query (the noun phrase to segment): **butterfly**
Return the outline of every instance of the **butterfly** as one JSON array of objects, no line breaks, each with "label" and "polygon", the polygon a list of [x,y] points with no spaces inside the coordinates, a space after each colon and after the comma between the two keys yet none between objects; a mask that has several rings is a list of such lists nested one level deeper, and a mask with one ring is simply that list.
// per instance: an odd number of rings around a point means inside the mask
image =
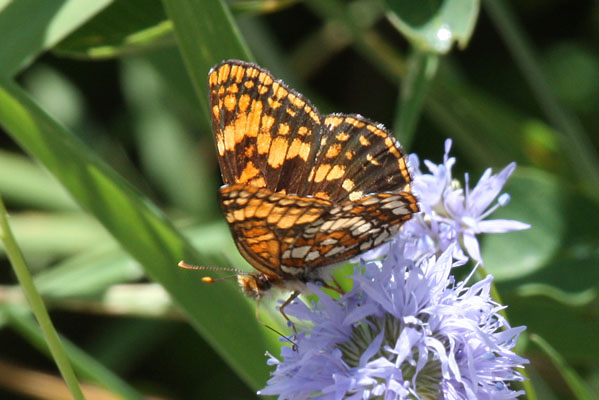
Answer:
[{"label": "butterfly", "polygon": [[[245,294],[260,299],[272,288],[289,289],[294,292],[281,309],[286,305],[305,290],[308,282],[326,283],[330,278],[328,267],[349,259],[389,241],[419,208],[411,186],[412,178],[405,153],[393,136],[383,126],[356,114],[338,114],[322,115],[305,97],[272,76],[270,72],[255,64],[237,60],[227,60],[213,67],[209,73],[209,102],[219,164],[224,184],[219,191],[220,204],[239,252],[257,271],[253,273],[245,273],[235,270],[240,287]],[[182,262],[178,266],[190,269],[207,269]]]}]

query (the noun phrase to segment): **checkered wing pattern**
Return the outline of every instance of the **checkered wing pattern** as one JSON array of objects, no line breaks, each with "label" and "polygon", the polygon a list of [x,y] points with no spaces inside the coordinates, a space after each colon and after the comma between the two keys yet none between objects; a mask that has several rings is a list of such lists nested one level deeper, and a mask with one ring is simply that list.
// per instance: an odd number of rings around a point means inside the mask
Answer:
[{"label": "checkered wing pattern", "polygon": [[392,136],[383,128],[358,115],[333,114],[323,117],[304,97],[273,78],[269,72],[253,64],[232,60],[216,66],[209,74],[210,100],[220,166],[225,185],[220,190],[221,204],[240,252],[259,271],[275,279],[299,275],[311,269],[340,262],[384,243],[418,210],[417,201],[411,193],[411,178],[402,149]]},{"label": "checkered wing pattern", "polygon": [[323,133],[318,146],[319,150],[311,164],[308,180],[300,193],[331,200],[336,203],[348,200],[355,201],[368,194],[392,191],[410,191],[411,178],[403,151],[397,142],[385,129],[382,125],[376,125],[359,115],[332,114],[324,118]]},{"label": "checkered wing pattern", "polygon": [[210,100],[212,111],[212,123],[215,134],[222,176],[225,184],[242,183],[259,187],[264,187],[274,192],[298,193],[300,188],[307,179],[310,169],[305,167],[313,160],[318,149],[314,144],[320,142],[321,130],[321,117],[315,108],[303,96],[289,88],[283,82],[274,80],[268,71],[262,69],[256,65],[239,61],[228,61],[214,68],[209,75]]}]

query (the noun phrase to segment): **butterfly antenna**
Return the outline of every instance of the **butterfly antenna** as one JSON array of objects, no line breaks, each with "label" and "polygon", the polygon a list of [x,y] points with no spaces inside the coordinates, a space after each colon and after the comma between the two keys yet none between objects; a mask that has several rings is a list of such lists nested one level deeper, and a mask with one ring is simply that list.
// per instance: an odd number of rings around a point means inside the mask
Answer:
[{"label": "butterfly antenna", "polygon": [[203,266],[189,264],[182,260],[178,264],[177,266],[183,269],[189,270],[204,271],[218,271],[233,272],[234,274],[223,277],[217,278],[207,277],[209,276],[202,277],[202,281],[206,283],[213,283],[224,280],[233,278],[239,275],[248,275],[247,272],[239,269],[227,267]]}]

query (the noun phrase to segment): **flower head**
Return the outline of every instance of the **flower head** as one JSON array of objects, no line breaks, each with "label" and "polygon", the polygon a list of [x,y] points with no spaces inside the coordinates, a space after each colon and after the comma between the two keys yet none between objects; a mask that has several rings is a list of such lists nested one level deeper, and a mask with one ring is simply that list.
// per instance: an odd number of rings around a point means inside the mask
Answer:
[{"label": "flower head", "polygon": [[[456,161],[454,157],[448,157],[452,142],[448,139],[445,144],[445,151],[443,163],[438,165],[426,160],[424,162],[430,173],[422,173],[417,155],[411,155],[411,163],[414,167],[414,189],[420,200],[422,212],[406,224],[403,230],[403,236],[417,240],[414,256],[426,256],[444,251],[451,246],[455,249],[454,257],[464,262],[468,257],[463,253],[462,247],[474,261],[482,263],[477,236],[481,233],[499,233],[527,229],[531,226],[518,221],[497,219],[492,221],[485,219],[499,207],[509,204],[509,195],[505,193],[500,195],[501,190],[516,167],[515,163],[511,163],[494,176],[490,168],[486,170],[474,188],[470,190],[468,174],[466,174],[464,188],[452,176],[452,168]],[[497,203],[492,205],[498,195]]]},{"label": "flower head", "polygon": [[524,327],[512,328],[498,312],[503,308],[490,298],[491,276],[468,287],[468,280],[456,283],[449,272],[454,264],[451,247],[438,258],[433,256],[418,264],[403,258],[405,244],[395,243],[386,260],[364,263],[353,273],[354,288],[337,300],[333,300],[313,284],[312,289],[321,300],[311,308],[298,301],[285,308],[287,313],[314,326],[296,337],[297,348],[283,347],[282,362],[271,356],[270,362],[277,367],[267,385],[259,394],[278,394],[280,399],[364,399],[369,398],[392,399],[506,399],[515,398],[522,393],[510,388],[509,383],[524,379],[516,370],[528,361],[514,354],[512,349]]},{"label": "flower head", "polygon": [[[516,221],[485,219],[497,208],[509,203],[509,195],[499,193],[516,166],[512,163],[494,176],[489,168],[471,190],[467,174],[464,187],[452,178],[452,168],[456,160],[448,155],[452,145],[449,139],[445,144],[444,162],[438,165],[425,160],[429,173],[421,172],[418,158],[412,154],[411,161],[414,171],[413,188],[420,201],[421,212],[407,222],[395,240],[361,257],[353,275],[354,288],[335,301],[315,285],[308,285],[320,301],[309,306],[297,300],[284,310],[307,327],[297,335],[295,348],[283,347],[280,360],[270,355],[269,363],[276,366],[268,385],[260,394],[277,395],[282,399],[512,399],[523,393],[512,389],[511,383],[524,380],[517,369],[529,361],[515,354],[512,349],[524,327],[512,328],[499,312],[504,308],[490,297],[492,275],[470,285],[470,277],[457,283],[450,272],[453,267],[464,264],[470,257],[478,264],[482,263],[477,237],[481,233],[497,233],[529,228],[527,224]],[[362,261],[382,257],[383,261]]]}]

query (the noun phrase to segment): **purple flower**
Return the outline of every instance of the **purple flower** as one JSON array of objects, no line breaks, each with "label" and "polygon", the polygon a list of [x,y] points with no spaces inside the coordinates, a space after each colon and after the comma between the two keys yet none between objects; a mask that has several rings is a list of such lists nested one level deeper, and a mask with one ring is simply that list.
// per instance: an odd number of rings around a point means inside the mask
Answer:
[{"label": "purple flower", "polygon": [[[517,369],[529,362],[511,351],[524,327],[512,328],[499,312],[503,307],[492,300],[490,295],[492,276],[469,285],[470,278],[456,283],[450,272],[453,267],[465,264],[471,257],[477,264],[482,263],[477,237],[481,233],[497,233],[526,229],[529,225],[516,221],[486,219],[493,211],[509,202],[509,195],[499,193],[515,168],[514,162],[494,176],[489,168],[471,190],[468,174],[462,187],[451,175],[456,159],[449,156],[452,141],[446,140],[443,164],[423,161],[430,173],[421,173],[418,157],[411,155],[411,163],[414,168],[413,188],[420,201],[421,212],[407,222],[395,240],[361,257],[353,275],[354,288],[335,301],[315,285],[307,285],[319,298],[319,302],[308,306],[297,300],[285,309],[287,314],[303,322],[294,347],[283,346],[280,360],[270,355],[269,364],[277,366],[261,395],[279,395],[280,399],[486,399],[513,399],[524,393],[512,388],[511,384],[524,379]],[[361,261],[382,257],[383,261]]]},{"label": "purple flower", "polygon": [[438,257],[432,256],[417,264],[405,258],[406,242],[393,243],[385,260],[364,263],[353,273],[354,288],[337,300],[331,298],[315,285],[309,286],[321,299],[311,307],[296,301],[285,309],[287,313],[309,326],[297,335],[295,349],[285,345],[281,351],[282,361],[270,356],[269,364],[277,366],[266,386],[259,394],[278,395],[280,399],[438,399],[511,399],[523,394],[510,388],[511,382],[524,380],[516,369],[528,362],[511,351],[524,327],[512,328],[498,312],[502,307],[490,298],[491,276],[470,286],[468,280],[456,283],[449,271],[455,265],[451,247]]},{"label": "purple flower", "polygon": [[[449,156],[452,142],[448,139],[445,143],[444,163],[437,165],[427,160],[423,161],[431,173],[427,174],[421,172],[418,157],[413,155],[409,158],[414,169],[414,190],[420,201],[422,212],[406,224],[402,232],[402,237],[417,240],[412,255],[415,258],[441,253],[450,247],[454,248],[454,257],[462,262],[467,262],[467,257],[462,250],[463,248],[475,262],[482,263],[477,236],[481,233],[502,233],[517,230],[529,229],[530,225],[518,221],[497,219],[493,220],[484,220],[496,209],[509,203],[509,195],[505,193],[500,195],[501,190],[515,168],[515,163],[511,163],[496,175],[492,175],[491,169],[487,169],[474,188],[470,190],[468,173],[466,174],[464,189],[452,176],[452,168],[455,163],[455,158]],[[499,194],[497,202],[492,204]]]}]

